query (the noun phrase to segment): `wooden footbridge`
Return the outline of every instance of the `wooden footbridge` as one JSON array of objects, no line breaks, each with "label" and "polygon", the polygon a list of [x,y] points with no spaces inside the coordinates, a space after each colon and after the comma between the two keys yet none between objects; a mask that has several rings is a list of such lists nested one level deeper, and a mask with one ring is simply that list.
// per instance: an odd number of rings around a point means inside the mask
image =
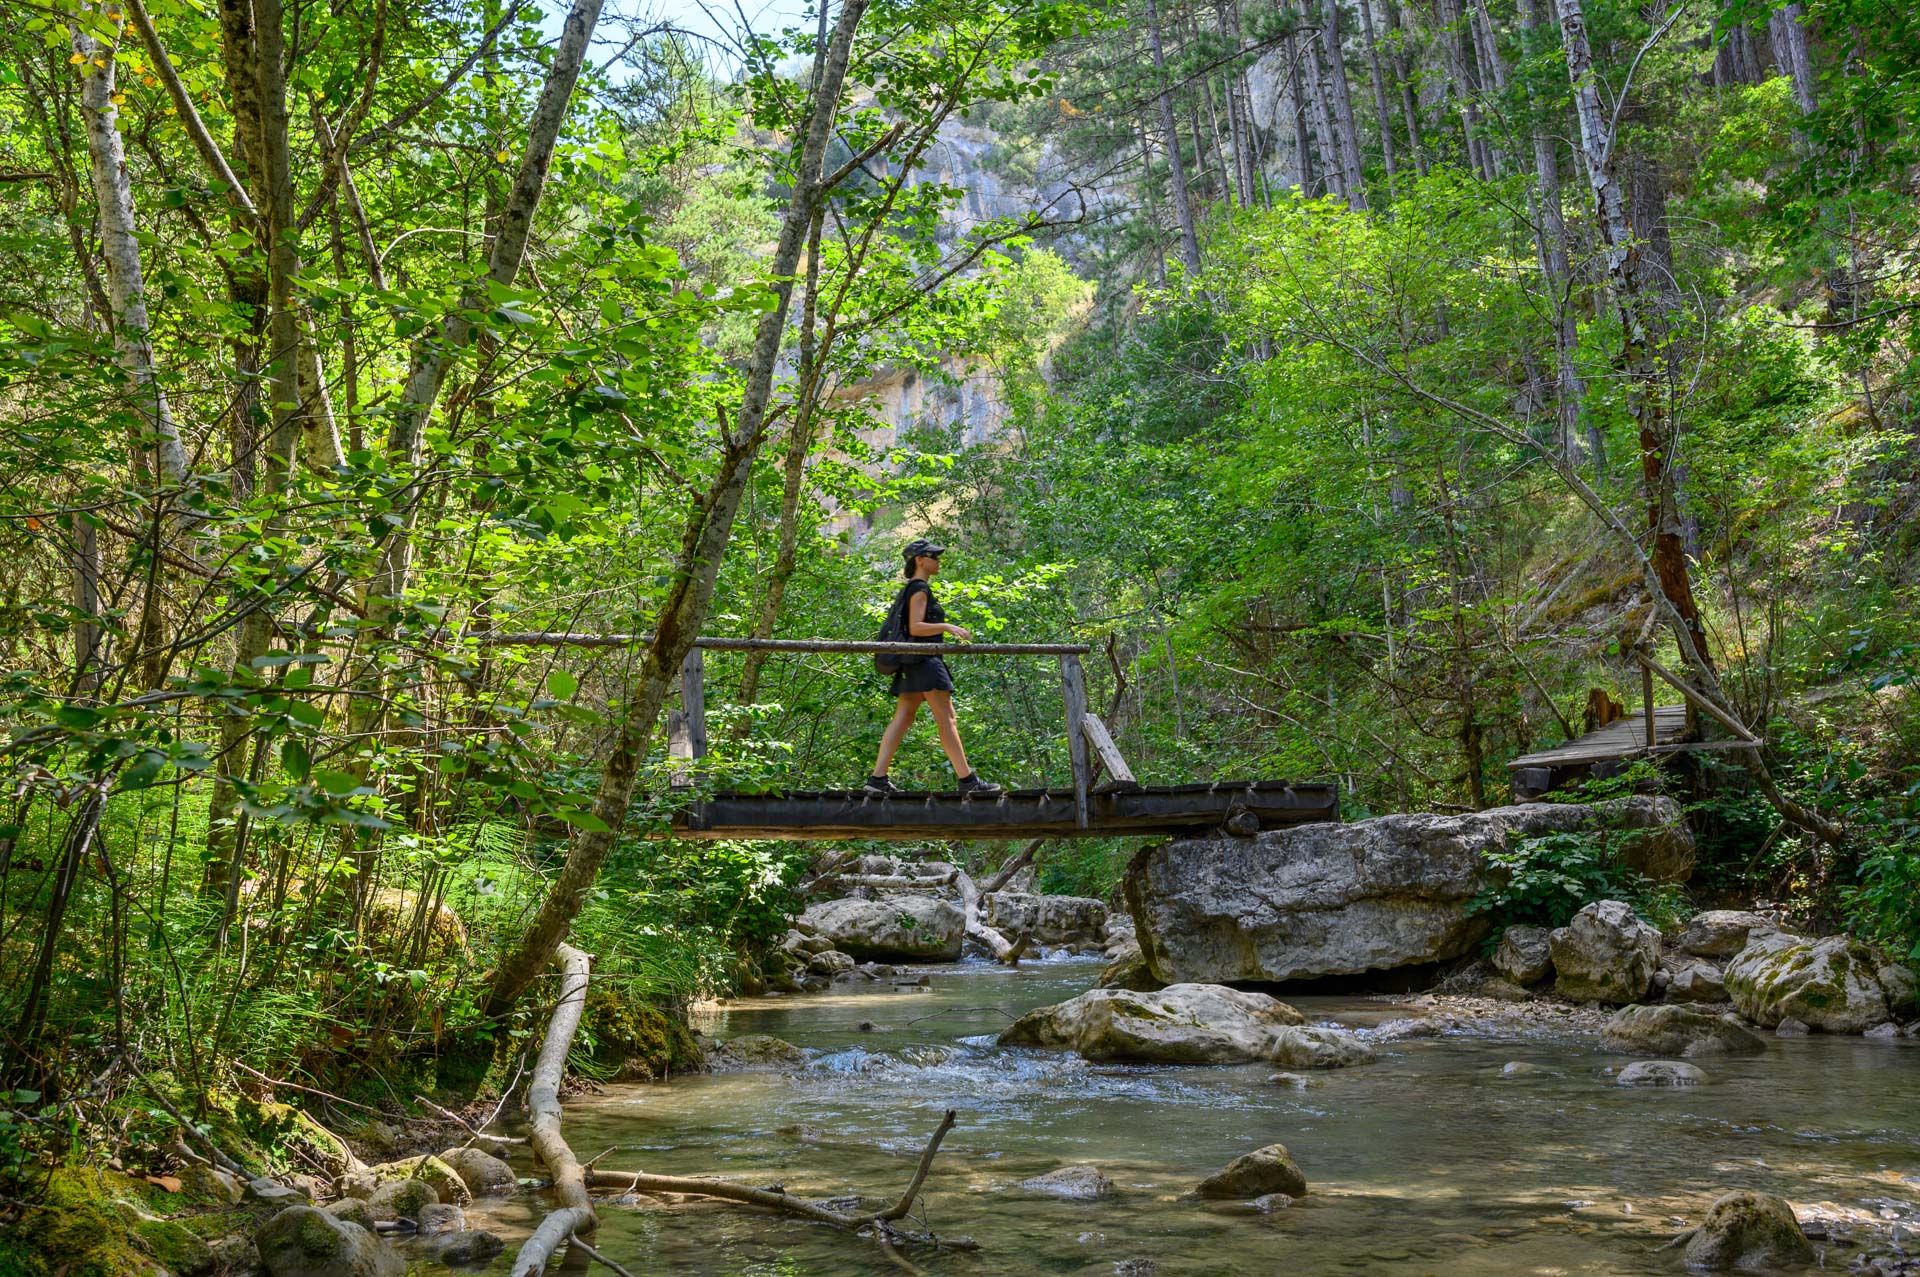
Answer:
[{"label": "wooden footbridge", "polygon": [[[858,789],[715,794],[689,803],[673,820],[671,836],[693,839],[768,839],[985,840],[1181,833],[1221,828],[1243,835],[1282,825],[1339,819],[1335,786],[1259,780],[1154,787],[1138,783],[1104,722],[1089,710],[1080,658],[1092,649],[1081,644],[949,643],[937,648],[942,657],[1033,656],[1057,658],[1072,782],[1069,788],[1014,790],[986,796],[944,792],[877,794]],[[689,653],[681,669],[681,706],[668,714],[669,752],[678,761],[673,784],[691,790],[697,761],[708,753],[704,654],[709,651],[929,655],[926,643],[702,638]],[[621,646],[650,641],[647,635],[515,634],[487,635],[488,644],[527,646]]]}]

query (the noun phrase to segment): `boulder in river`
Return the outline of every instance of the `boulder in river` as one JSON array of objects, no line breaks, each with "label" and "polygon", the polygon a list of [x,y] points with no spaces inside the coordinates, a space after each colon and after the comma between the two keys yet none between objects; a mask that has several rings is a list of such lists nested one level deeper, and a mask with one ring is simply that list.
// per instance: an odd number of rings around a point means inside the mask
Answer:
[{"label": "boulder in river", "polygon": [[707,1058],[708,1067],[715,1071],[742,1071],[792,1068],[804,1066],[808,1057],[802,1049],[777,1037],[761,1034],[751,1034],[731,1039],[713,1048]]},{"label": "boulder in river", "polygon": [[1091,1201],[1107,1199],[1116,1195],[1117,1189],[1113,1182],[1095,1167],[1088,1165],[1075,1165],[1061,1168],[1021,1181],[1018,1187],[1029,1192],[1042,1193],[1073,1201]]},{"label": "boulder in river", "polygon": [[1506,978],[1517,985],[1527,986],[1544,980],[1553,972],[1548,928],[1515,924],[1505,929],[1492,957],[1492,966]]},{"label": "boulder in river", "polygon": [[1871,944],[1843,935],[1814,938],[1776,932],[1755,937],[1728,965],[1723,979],[1736,1009],[1747,1019],[1771,1027],[1791,1018],[1827,1032],[1855,1033],[1912,1011],[1917,992],[1914,972],[1893,962]]},{"label": "boulder in river", "polygon": [[1752,1055],[1765,1053],[1765,1042],[1745,1028],[1720,1017],[1707,1015],[1675,1005],[1635,1006],[1624,1007],[1610,1018],[1601,1034],[1604,1048],[1621,1053],[1671,1057],[1692,1057],[1706,1055]]},{"label": "boulder in river", "polygon": [[421,1240],[415,1249],[432,1261],[443,1265],[474,1268],[488,1263],[506,1249],[504,1240],[492,1232],[471,1229],[436,1234]]},{"label": "boulder in river", "polygon": [[368,1207],[378,1221],[389,1221],[404,1218],[417,1220],[425,1208],[440,1203],[440,1197],[433,1185],[422,1179],[400,1179],[383,1183],[366,1199]]},{"label": "boulder in river", "polygon": [[1208,984],[1178,984],[1150,993],[1098,988],[1062,1004],[1034,1009],[1001,1032],[1001,1045],[1074,1050],[1089,1060],[1178,1064],[1218,1064],[1266,1061],[1290,1067],[1335,1067],[1372,1060],[1373,1052],[1359,1038],[1340,1030],[1300,1028],[1303,1018],[1295,1009],[1267,995]]},{"label": "boulder in river", "polygon": [[832,947],[861,960],[943,962],[956,960],[961,956],[965,923],[964,913],[954,905],[929,895],[895,894],[881,901],[846,898],[810,905],[801,916],[801,922],[832,942]]},{"label": "boulder in river", "polygon": [[503,1160],[476,1148],[449,1149],[439,1154],[439,1160],[451,1168],[474,1197],[512,1193],[517,1185],[517,1177],[512,1167]]},{"label": "boulder in river", "polygon": [[1728,999],[1725,987],[1723,969],[1707,959],[1689,956],[1662,968],[1668,979],[1664,994],[1670,1002],[1711,1003],[1725,1003]]},{"label": "boulder in river", "polygon": [[1037,944],[1099,950],[1105,944],[1108,911],[1104,902],[1091,898],[1044,895],[1003,891],[983,895],[982,904],[986,923],[1010,938],[1026,934]]},{"label": "boulder in river", "polygon": [[452,1167],[437,1156],[427,1155],[423,1157],[410,1157],[365,1168],[341,1177],[339,1187],[342,1195],[370,1200],[381,1186],[397,1181],[416,1180],[423,1181],[432,1187],[438,1200],[464,1205],[470,1202],[471,1194],[464,1180]]},{"label": "boulder in river", "polygon": [[1734,910],[1708,910],[1695,915],[1689,920],[1678,939],[1678,947],[1682,952],[1701,957],[1730,957],[1738,953],[1756,936],[1781,929],[1773,921],[1758,913]]},{"label": "boulder in river", "polygon": [[1816,1256],[1789,1203],[1771,1194],[1743,1191],[1728,1194],[1715,1201],[1685,1247],[1684,1259],[1690,1269],[1715,1271],[1732,1269],[1752,1271],[1812,1264]]},{"label": "boulder in river", "polygon": [[1132,955],[1115,959],[1104,968],[1099,979],[1098,987],[1129,990],[1139,992],[1155,992],[1165,987],[1164,983],[1155,978],[1147,967],[1143,956],[1135,949]]},{"label": "boulder in river", "polygon": [[1250,1199],[1278,1193],[1291,1198],[1307,1194],[1307,1183],[1285,1146],[1275,1143],[1236,1158],[1220,1171],[1201,1181],[1194,1190],[1199,1197],[1214,1199]]},{"label": "boulder in river", "polygon": [[1597,901],[1580,909],[1566,926],[1551,932],[1550,944],[1556,977],[1555,992],[1573,1001],[1623,1004],[1640,1002],[1647,996],[1658,961],[1660,932],[1637,917],[1630,906],[1620,901]]},{"label": "boulder in river", "polygon": [[270,1277],[401,1277],[406,1265],[399,1254],[361,1226],[345,1221],[310,1206],[292,1206],[272,1216],[255,1237],[258,1254]]},{"label": "boulder in river", "polygon": [[1433,963],[1463,957],[1487,936],[1488,920],[1467,907],[1489,880],[1484,854],[1525,838],[1560,832],[1621,830],[1668,846],[1691,845],[1680,807],[1667,798],[1638,797],[1588,805],[1535,803],[1459,815],[1407,814],[1349,823],[1313,823],[1263,831],[1251,837],[1180,838],[1146,847],[1129,864],[1123,887],[1148,965],[1157,978],[1171,982],[1285,981]]},{"label": "boulder in river", "polygon": [[1615,1084],[1622,1087],[1681,1087],[1701,1085],[1708,1081],[1707,1074],[1695,1065],[1673,1060],[1642,1060],[1626,1066],[1616,1077]]}]

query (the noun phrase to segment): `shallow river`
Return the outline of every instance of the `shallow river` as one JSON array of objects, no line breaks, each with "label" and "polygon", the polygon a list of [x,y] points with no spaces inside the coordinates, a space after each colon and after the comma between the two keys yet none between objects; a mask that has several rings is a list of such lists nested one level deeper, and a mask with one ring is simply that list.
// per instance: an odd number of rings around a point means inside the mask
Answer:
[{"label": "shallow river", "polygon": [[[1780,1192],[1808,1217],[1841,1219],[1862,1243],[1920,1245],[1920,1043],[1822,1037],[1771,1041],[1763,1058],[1705,1062],[1712,1084],[1678,1091],[1615,1088],[1593,1036],[1502,1022],[1419,1040],[1382,1043],[1378,1064],[1322,1073],[1303,1091],[1268,1084],[1271,1067],[1119,1067],[994,1046],[992,1035],[1023,1010],[1072,997],[1095,983],[1097,962],[933,968],[931,991],[895,992],[889,987],[729,1004],[701,1027],[718,1039],[765,1032],[810,1049],[804,1072],[697,1075],[659,1085],[620,1086],[567,1103],[566,1133],[583,1159],[618,1144],[603,1166],[724,1175],[809,1196],[896,1196],[944,1108],[960,1113],[927,1185],[921,1228],[976,1238],[980,1252],[913,1256],[929,1274],[1275,1275],[1355,1272],[1452,1275],[1679,1274],[1678,1252],[1656,1249],[1733,1187]],[[604,1208],[598,1246],[638,1274],[828,1277],[900,1272],[870,1242],[725,1206],[664,1211]],[[1266,1216],[1188,1197],[1191,1185],[1238,1154],[1271,1142],[1285,1143],[1309,1180],[1310,1196]],[[1120,1186],[1115,1200],[1076,1204],[1018,1190],[1019,1180],[1076,1162],[1096,1165]],[[1293,998],[1310,1021],[1364,1028],[1409,1013],[1380,999]],[[1819,1242],[1828,1268],[1844,1270],[1856,1251]],[[515,1230],[514,1207],[494,1222]],[[1540,1069],[1505,1075],[1509,1061]]]}]

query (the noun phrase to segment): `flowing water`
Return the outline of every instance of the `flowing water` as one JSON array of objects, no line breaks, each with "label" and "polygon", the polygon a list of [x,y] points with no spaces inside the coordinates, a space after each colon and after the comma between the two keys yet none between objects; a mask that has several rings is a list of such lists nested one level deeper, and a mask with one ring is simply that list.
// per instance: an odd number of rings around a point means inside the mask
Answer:
[{"label": "flowing water", "polygon": [[[1726,1190],[1768,1190],[1884,1251],[1920,1227],[1920,1043],[1825,1037],[1773,1040],[1762,1058],[1703,1061],[1712,1084],[1674,1091],[1615,1088],[1593,1035],[1506,1020],[1482,1022],[1429,1039],[1381,1043],[1378,1064],[1316,1074],[1302,1091],[1269,1083],[1270,1066],[1132,1067],[1093,1065],[1068,1055],[997,1048],[992,1035],[1025,1009],[1070,998],[1094,984],[1097,963],[932,968],[931,990],[905,993],[884,985],[727,1005],[702,1027],[716,1038],[772,1033],[810,1051],[804,1071],[695,1075],[568,1101],[566,1133],[583,1159],[615,1145],[602,1166],[720,1175],[808,1196],[897,1196],[944,1108],[960,1115],[928,1181],[919,1228],[977,1239],[978,1253],[913,1254],[928,1274],[1271,1275],[1357,1272],[1454,1275],[1679,1274],[1679,1254],[1658,1249]],[[758,1277],[851,1277],[900,1271],[873,1244],[817,1226],[709,1204],[676,1209],[604,1208],[597,1246],[636,1273]],[[1287,1145],[1310,1182],[1310,1196],[1270,1214],[1191,1198],[1191,1185],[1242,1152],[1276,1141]],[[1115,1199],[1072,1203],[1018,1189],[1019,1181],[1063,1165],[1096,1165],[1120,1187]],[[1381,999],[1289,998],[1312,1021],[1365,1029],[1408,1012]],[[537,1207],[523,1203],[490,1222],[522,1234]],[[1855,1251],[1819,1243],[1826,1267],[1844,1269]]]}]

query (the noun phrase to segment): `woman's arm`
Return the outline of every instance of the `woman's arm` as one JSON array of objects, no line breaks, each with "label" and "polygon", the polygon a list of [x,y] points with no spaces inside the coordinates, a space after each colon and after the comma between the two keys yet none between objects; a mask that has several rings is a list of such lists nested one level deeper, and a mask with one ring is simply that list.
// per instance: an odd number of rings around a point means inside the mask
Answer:
[{"label": "woman's arm", "polygon": [[927,606],[928,591],[914,591],[910,596],[907,627],[909,634],[918,637],[929,637],[941,634],[949,634],[962,641],[970,641],[972,636],[965,628],[954,624],[926,622],[924,618]]}]

